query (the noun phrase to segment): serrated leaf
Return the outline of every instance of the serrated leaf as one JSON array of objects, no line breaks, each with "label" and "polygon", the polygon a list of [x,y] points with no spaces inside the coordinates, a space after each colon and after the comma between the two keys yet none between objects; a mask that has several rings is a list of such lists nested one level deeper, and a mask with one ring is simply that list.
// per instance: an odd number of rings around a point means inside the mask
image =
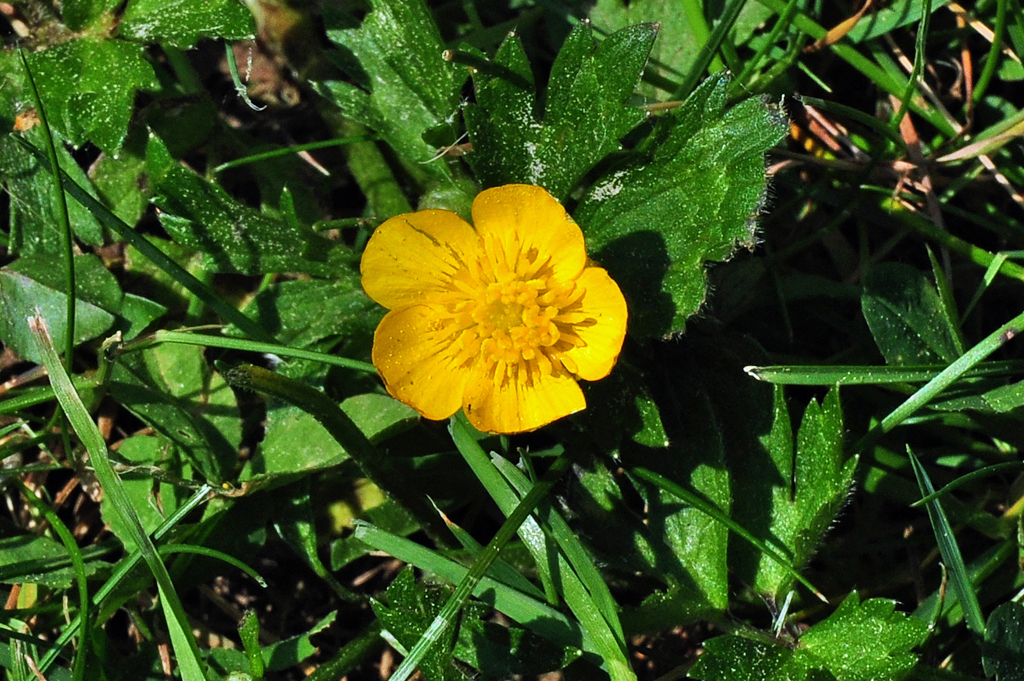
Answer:
[{"label": "serrated leaf", "polygon": [[796,654],[806,660],[809,666],[827,669],[840,681],[897,681],[905,676],[917,662],[917,655],[910,651],[922,642],[929,629],[924,621],[895,611],[895,601],[875,597],[862,602],[855,592],[846,598],[836,611],[827,619],[814,625],[801,636]]},{"label": "serrated leaf", "polygon": [[[325,80],[314,83],[318,91],[338,107],[342,114],[374,130],[403,157],[440,176],[447,175],[442,163],[432,163],[439,145],[455,143],[454,115],[458,112],[460,80],[453,65],[442,58],[445,46],[428,8],[423,0],[373,0],[371,9],[360,25],[349,16],[331,7],[324,7],[324,17],[328,38],[338,48],[326,56],[352,80]],[[424,135],[437,137],[433,144],[425,140]]]},{"label": "serrated leaf", "polygon": [[[430,589],[416,582],[411,566],[406,566],[395,578],[388,588],[386,594],[386,602],[372,601],[371,605],[383,627],[409,651],[416,644],[443,607],[448,595],[448,590]],[[469,678],[452,665],[456,627],[449,627],[444,639],[436,642],[422,659],[419,669],[428,681],[463,680]]]},{"label": "serrated leaf", "polygon": [[[799,570],[812,555],[849,494],[858,457],[846,458],[843,451],[844,430],[838,390],[832,389],[820,407],[816,401],[811,401],[804,413],[794,448],[789,415],[781,386],[775,386],[772,428],[759,438],[762,445],[760,452],[745,457],[732,468],[733,478],[744,502],[737,505],[737,521],[756,536],[779,550]],[[736,545],[734,551],[738,571],[757,592],[780,601],[793,582],[793,576],[774,560],[745,545]]]},{"label": "serrated leaf", "polygon": [[474,75],[476,103],[464,109],[473,152],[466,157],[484,186],[519,183],[543,186],[555,197],[564,200],[570,190],[600,159],[621,148],[620,139],[648,116],[642,109],[626,104],[638,83],[658,31],[656,24],[643,24],[624,28],[596,45],[589,25],[581,24],[568,36],[553,66],[542,115],[538,118],[531,70],[518,36],[507,37],[493,61],[497,68],[493,73],[480,69]]},{"label": "serrated leaf", "polygon": [[909,651],[922,641],[927,632],[927,625],[922,621],[894,611],[894,601],[877,598],[861,602],[857,594],[853,592],[829,618],[813,626],[803,634],[795,648],[733,635],[717,637],[704,643],[706,651],[688,673],[690,677],[704,681],[900,681],[916,663],[917,656]]},{"label": "serrated leaf", "polygon": [[623,437],[628,436],[633,442],[648,447],[663,448],[668,446],[669,439],[662,421],[660,410],[650,391],[645,378],[635,369],[621,362],[612,374],[599,382],[585,386],[588,408],[583,416],[593,437],[599,441],[604,449],[609,450],[616,448]]},{"label": "serrated leaf", "polygon": [[107,153],[115,153],[125,138],[133,110],[136,90],[158,87],[153,67],[143,58],[145,46],[119,40],[83,38],[59,44],[31,54],[28,61],[51,125],[76,147],[90,140]]},{"label": "serrated leaf", "polygon": [[729,258],[738,245],[754,246],[756,219],[764,201],[766,186],[763,154],[785,136],[786,127],[784,114],[754,98],[726,110],[728,76],[714,76],[706,80],[680,108],[660,118],[653,132],[630,161],[599,178],[582,200],[574,215],[587,239],[588,249],[616,280],[629,303],[631,333],[646,335],[664,335],[684,329],[686,318],[698,310],[705,300],[707,289],[705,263]]},{"label": "serrated leaf", "polygon": [[865,274],[862,307],[865,319],[878,346],[887,363],[893,365],[906,365],[951,362],[958,357],[954,332],[946,324],[940,297],[934,286],[923,273],[910,266],[899,263],[887,262],[875,266]]},{"label": "serrated leaf", "polygon": [[128,5],[117,27],[120,36],[146,43],[165,43],[178,48],[187,49],[193,47],[200,38],[235,40],[250,38],[254,35],[252,15],[235,0],[133,0]]},{"label": "serrated leaf", "polygon": [[[62,265],[55,268],[52,255],[38,254],[19,259],[0,271],[0,339],[21,357],[30,361],[41,362],[42,358],[27,323],[28,317],[39,312],[49,326],[54,343],[63,349],[67,337],[66,314],[68,300],[65,290],[65,276]],[[117,281],[104,267],[96,255],[86,254],[74,258],[77,289],[75,331],[75,345],[100,336],[111,328],[121,307],[123,295]]]},{"label": "serrated leaf", "polygon": [[689,677],[703,681],[835,681],[833,676],[817,674],[809,676],[811,671],[788,648],[763,641],[758,641],[734,635],[718,636],[704,643],[705,652],[688,673]]},{"label": "serrated leaf", "polygon": [[116,362],[108,385],[111,396],[156,431],[173,442],[207,480],[216,483],[233,478],[241,436],[241,421],[234,393],[219,374],[210,370],[200,347],[166,344],[122,355]]},{"label": "serrated leaf", "polygon": [[1024,681],[1024,605],[1011,601],[998,606],[988,618],[983,649],[983,665],[986,676],[995,676],[996,681]]},{"label": "serrated leaf", "polygon": [[347,247],[324,238],[309,229],[270,217],[237,201],[219,186],[206,180],[174,160],[161,140],[151,135],[146,154],[154,204],[161,209],[160,219],[163,226],[177,243],[205,253],[204,266],[211,271],[259,275],[275,272],[295,271],[326,276],[333,275],[349,256]]}]

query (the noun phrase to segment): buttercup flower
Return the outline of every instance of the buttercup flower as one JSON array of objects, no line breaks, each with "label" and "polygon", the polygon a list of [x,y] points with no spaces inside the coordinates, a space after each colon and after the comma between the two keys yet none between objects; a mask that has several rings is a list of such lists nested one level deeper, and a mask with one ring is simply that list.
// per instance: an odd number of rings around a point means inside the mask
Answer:
[{"label": "buttercup flower", "polygon": [[626,332],[627,310],[621,291],[605,270],[588,262],[582,232],[556,200],[541,187],[510,184],[481,192],[472,203],[472,226],[451,211],[427,210],[395,216],[379,226],[370,239],[361,260],[362,284],[369,297],[390,310],[375,331],[372,358],[390,394],[430,419],[445,419],[462,407],[471,423],[482,431],[501,433],[531,431],[587,406],[577,379],[592,381],[606,377],[617,360]]}]

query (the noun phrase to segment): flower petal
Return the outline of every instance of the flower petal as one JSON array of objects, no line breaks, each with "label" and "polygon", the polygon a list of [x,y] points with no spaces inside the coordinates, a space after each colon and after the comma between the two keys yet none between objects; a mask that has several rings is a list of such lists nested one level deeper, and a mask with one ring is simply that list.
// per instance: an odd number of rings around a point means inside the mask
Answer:
[{"label": "flower petal", "polygon": [[414,305],[393,310],[384,316],[375,333],[372,354],[372,359],[390,395],[411,407],[428,419],[441,420],[453,415],[462,404],[463,387],[469,372],[455,362],[455,322],[440,306],[426,305]]},{"label": "flower petal", "polygon": [[572,326],[573,331],[585,344],[575,347],[565,353],[575,364],[579,378],[590,381],[598,380],[608,375],[616,362],[625,338],[628,311],[625,300],[617,284],[602,267],[587,267],[577,280],[577,284],[585,289],[584,296],[571,310],[587,316],[587,321]]},{"label": "flower petal", "polygon": [[483,191],[473,200],[472,213],[475,228],[485,242],[490,235],[498,240],[504,249],[506,262],[513,267],[519,258],[536,259],[538,267],[549,261],[555,278],[560,281],[568,281],[579,275],[586,263],[586,253],[582,232],[568,215],[560,203],[541,187],[515,184],[501,186]]},{"label": "flower petal", "polygon": [[454,278],[468,276],[468,264],[481,258],[480,241],[472,227],[453,212],[441,210],[425,210],[393,217],[378,226],[368,242],[361,259],[362,285],[367,294],[378,303],[390,309],[432,300],[449,295],[456,290],[452,283]]},{"label": "flower petal", "polygon": [[528,377],[520,374],[497,384],[491,371],[473,371],[465,385],[463,405],[468,419],[478,430],[495,433],[514,433],[534,430],[565,416],[583,410],[586,404],[582,391],[573,377],[564,371],[556,374],[544,373],[533,367]]}]

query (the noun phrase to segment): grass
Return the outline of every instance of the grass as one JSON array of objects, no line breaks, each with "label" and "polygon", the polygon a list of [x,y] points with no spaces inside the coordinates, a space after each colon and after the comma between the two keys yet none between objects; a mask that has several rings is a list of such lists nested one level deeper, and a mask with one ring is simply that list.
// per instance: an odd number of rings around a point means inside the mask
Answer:
[{"label": "grass", "polygon": [[[0,530],[0,665],[9,679],[433,679],[489,678],[732,679],[1014,679],[1024,673],[1020,554],[1024,299],[1024,158],[1021,145],[1024,20],[1019,1],[898,0],[883,6],[783,1],[580,3],[379,2],[367,11],[326,1],[317,16],[275,2],[94,5],[70,1],[0,7],[0,197],[0,435],[5,503]],[[362,292],[358,259],[374,227],[398,213],[440,207],[467,217],[478,190],[506,183],[540,184],[553,192],[584,230],[589,255],[616,278],[630,306],[629,335],[612,375],[584,386],[589,408],[533,433],[480,434],[460,415],[434,423],[389,396],[370,359],[375,330],[385,311]]]}]

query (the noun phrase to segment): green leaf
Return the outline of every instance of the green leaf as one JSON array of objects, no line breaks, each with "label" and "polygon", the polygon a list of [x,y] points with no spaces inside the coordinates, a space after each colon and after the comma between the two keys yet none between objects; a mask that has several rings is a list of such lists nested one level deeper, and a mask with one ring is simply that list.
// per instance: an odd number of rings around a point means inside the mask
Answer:
[{"label": "green leaf", "polygon": [[[650,55],[652,69],[656,68],[667,78],[679,81],[695,61],[700,45],[697,34],[677,0],[598,0],[590,11],[589,18],[594,27],[602,32],[609,34],[631,25],[646,22],[657,22],[660,26],[659,34],[661,38],[655,45]],[[640,90],[649,97],[656,98],[660,91],[654,86],[645,83]]]},{"label": "green leaf", "polygon": [[625,165],[612,169],[594,184],[573,214],[587,238],[588,250],[609,272],[622,289],[630,308],[630,329],[636,335],[664,335],[684,329],[686,318],[698,310],[706,298],[705,262],[727,260],[739,244],[752,248],[755,238],[756,217],[763,206],[766,187],[763,153],[783,138],[787,129],[784,114],[754,98],[726,110],[728,76],[715,76],[706,80],[680,108],[662,117],[649,137]]},{"label": "green leaf", "polygon": [[1011,601],[999,606],[993,611],[988,620],[983,649],[983,665],[986,676],[995,676],[996,681],[1024,681],[1024,606],[1017,602]]},{"label": "green leaf", "polygon": [[294,348],[305,348],[325,338],[337,336],[352,340],[363,341],[367,346],[384,311],[365,294],[354,271],[342,271],[339,280],[331,281],[314,279],[288,281],[274,284],[259,292],[243,310],[280,342]]},{"label": "green leaf", "polygon": [[[406,566],[387,588],[385,602],[375,600],[371,602],[374,611],[386,631],[409,651],[416,644],[441,610],[449,594],[447,589],[430,589],[416,582],[411,566]],[[419,668],[428,681],[462,680],[467,678],[452,665],[456,628],[448,628],[445,639],[437,642],[423,657]]]},{"label": "green leaf", "polygon": [[254,32],[252,16],[243,5],[234,0],[134,0],[128,4],[117,29],[120,36],[144,43],[158,42],[185,49],[192,48],[200,38],[218,38],[228,40],[239,40],[253,37]]},{"label": "green leaf", "polygon": [[462,623],[456,645],[456,655],[462,660],[478,669],[487,677],[497,679],[510,679],[518,676],[530,678],[561,669],[580,657],[581,653],[577,648],[558,646],[523,628],[502,626],[496,623],[472,619]]},{"label": "green leaf", "polygon": [[669,439],[662,421],[660,410],[647,385],[645,377],[621,360],[611,375],[598,382],[585,385],[588,407],[583,416],[592,435],[608,450],[614,449],[625,435],[635,443],[649,447],[661,448],[669,446]]},{"label": "green leaf", "polygon": [[51,125],[76,147],[90,140],[107,153],[115,153],[125,138],[133,110],[136,90],[158,87],[153,69],[143,57],[145,46],[118,40],[81,38],[32,53],[29,57],[29,62]]},{"label": "green leaf", "polygon": [[205,254],[204,266],[211,271],[261,275],[274,272],[295,271],[328,276],[334,273],[349,256],[347,247],[324,239],[309,229],[272,218],[238,202],[219,186],[207,181],[172,158],[163,142],[151,135],[147,151],[147,162],[154,202],[161,210],[161,223],[176,242]]},{"label": "green leaf", "polygon": [[[103,154],[89,169],[89,177],[98,194],[114,214],[129,225],[135,225],[142,216],[148,204],[150,189],[146,172],[144,152],[146,136],[139,132],[129,135],[118,154]],[[79,204],[73,201],[69,205],[69,209]],[[62,169],[67,170],[68,166],[62,163]]]},{"label": "green leaf", "polygon": [[706,681],[836,681],[834,676],[819,673],[809,676],[810,671],[801,659],[794,655],[793,651],[783,646],[734,635],[718,636],[704,643],[705,652],[687,674],[691,678]]},{"label": "green leaf", "polygon": [[215,483],[233,479],[241,435],[241,421],[234,393],[219,374],[210,370],[200,347],[174,344],[165,344],[120,356],[115,364],[109,384],[110,395],[127,409],[180,448],[182,452],[197,468],[202,476]]},{"label": "green leaf", "polygon": [[553,66],[542,115],[538,118],[531,70],[519,38],[513,34],[505,40],[494,59],[495,70],[477,69],[474,76],[477,103],[464,108],[473,152],[466,157],[484,186],[520,183],[544,186],[554,197],[564,200],[574,185],[602,158],[621,149],[619,140],[648,116],[644,110],[627,104],[637,85],[658,31],[656,24],[642,24],[620,30],[596,45],[589,25],[581,24],[568,36]]},{"label": "green leaf", "polygon": [[327,629],[336,619],[337,611],[333,611],[316,623],[306,632],[269,645],[263,648],[263,657],[268,671],[279,671],[299,664],[318,652],[318,648],[310,641],[311,637]]},{"label": "green leaf", "polygon": [[[21,258],[0,271],[0,340],[25,359],[39,363],[42,358],[25,320],[38,311],[50,327],[54,342],[63,347],[67,333],[66,324],[67,295],[64,290],[65,276],[62,265],[55,268],[52,255],[40,254]],[[88,254],[75,257],[75,269],[77,286],[75,336],[76,344],[98,337],[111,328],[122,303],[122,292],[114,276],[107,271],[96,256]]]},{"label": "green leaf", "polygon": [[927,625],[922,621],[894,611],[894,601],[877,598],[861,602],[857,594],[853,592],[829,618],[813,626],[803,634],[795,648],[733,635],[719,637],[705,642],[706,654],[701,656],[689,673],[692,678],[710,681],[898,681],[912,669],[918,657],[909,651],[920,643],[927,633]]},{"label": "green leaf", "polygon": [[[10,249],[12,253],[27,255],[38,253],[57,254],[62,252],[57,203],[52,174],[11,138],[0,135],[0,180],[10,196]],[[76,237],[92,247],[102,245],[105,234],[97,219],[77,202],[68,201],[69,218]],[[77,182],[95,195],[95,190],[65,146],[57,142],[56,149],[59,165]],[[33,129],[25,133],[25,137],[41,148],[45,145],[40,130]],[[4,55],[0,52],[0,70],[3,69]],[[9,88],[0,87],[0,100],[5,90]]]},{"label": "green leaf", "polygon": [[151,300],[127,292],[123,297],[120,313],[127,325],[122,331],[124,341],[131,340],[141,333],[154,321],[166,314],[167,308]]},{"label": "green leaf", "polygon": [[862,297],[862,310],[875,341],[889,365],[912,365],[954,361],[958,356],[954,332],[947,324],[941,300],[934,286],[923,273],[910,266],[898,263],[886,262],[871,268],[864,277],[864,289]]},{"label": "green leaf", "polygon": [[[286,478],[312,471],[334,467],[348,460],[349,455],[333,436],[310,414],[292,405],[281,405],[269,410],[264,438],[257,453],[247,464],[239,479],[243,480],[281,477]],[[410,408],[388,396],[370,393],[347,398],[340,406],[371,442],[378,442],[410,428],[420,420],[418,414]]]},{"label": "green leaf", "polygon": [[113,18],[109,15],[121,4],[121,0],[64,0],[60,6],[62,19],[67,27],[73,31],[78,31],[92,24],[101,18],[106,18],[109,22]]},{"label": "green leaf", "polygon": [[[759,436],[761,447],[737,457],[731,468],[738,494],[746,502],[737,505],[736,520],[749,531],[784,554],[794,568],[800,569],[814,553],[848,495],[857,463],[857,456],[847,459],[843,450],[844,429],[838,389],[831,390],[820,407],[814,400],[806,408],[794,446],[790,418],[781,386],[775,386],[770,430]],[[775,561],[738,541],[733,549],[737,572],[759,593],[780,601],[793,584],[793,576]]]},{"label": "green leaf", "polygon": [[[453,65],[442,58],[445,46],[424,0],[373,0],[371,10],[360,25],[350,16],[328,6],[323,7],[328,39],[338,48],[327,55],[349,78],[326,80],[314,84],[320,93],[337,106],[342,114],[374,130],[405,159],[422,165],[422,169],[442,176],[447,174],[443,162],[429,163],[437,154],[437,147],[454,143],[457,134],[455,120],[459,105],[460,81]],[[429,143],[424,136],[435,138]]]},{"label": "green leaf", "polygon": [[[44,536],[19,535],[0,538],[0,565],[4,566],[3,583],[22,583],[37,584],[56,589],[67,589],[74,583],[76,575],[73,567],[65,567],[54,569],[46,569],[46,563],[59,559],[69,559],[69,553],[62,544]],[[94,561],[84,563],[88,575],[95,574],[101,564]]]},{"label": "green leaf", "polygon": [[917,657],[911,650],[922,642],[927,633],[927,623],[894,610],[895,601],[879,598],[868,599],[862,603],[854,591],[829,618],[813,626],[802,635],[796,653],[807,660],[808,664],[829,670],[838,681],[874,681],[880,679],[897,681],[905,676],[915,665]]},{"label": "green leaf", "polygon": [[[180,463],[173,454],[173,445],[162,437],[138,435],[127,438],[121,442],[115,456],[130,467],[121,474],[122,486],[137,513],[139,522],[147,534],[151,533],[165,521],[180,506],[185,503],[190,495],[189,489],[154,479],[153,472],[166,473],[178,477],[183,477]],[[101,505],[101,511],[104,520],[118,537],[123,537],[129,550],[133,549],[130,532],[123,524],[124,520],[112,507],[109,499],[104,498]]]}]

